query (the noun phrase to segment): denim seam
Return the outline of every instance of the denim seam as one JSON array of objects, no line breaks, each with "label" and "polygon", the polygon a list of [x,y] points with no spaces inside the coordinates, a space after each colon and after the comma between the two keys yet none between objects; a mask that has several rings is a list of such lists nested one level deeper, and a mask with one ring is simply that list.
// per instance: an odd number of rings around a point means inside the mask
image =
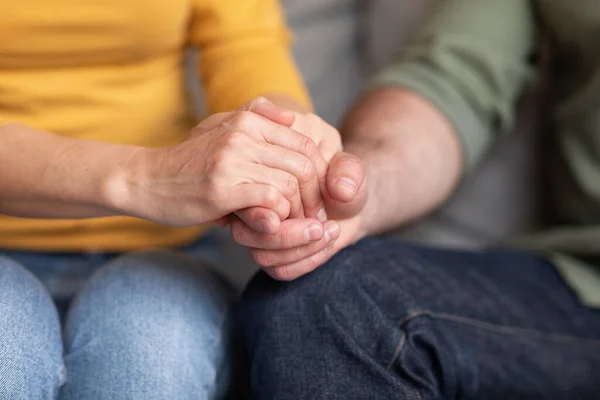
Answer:
[{"label": "denim seam", "polygon": [[402,334],[400,339],[398,342],[397,346],[396,346],[392,357],[389,363],[387,364],[386,369],[390,370],[399,354],[405,342],[406,336],[406,332],[402,329]]},{"label": "denim seam", "polygon": [[[406,331],[401,328],[402,332],[401,338],[399,339],[398,343],[395,348],[393,355],[386,367],[387,370],[390,370],[400,353],[403,348],[406,341]],[[419,315],[422,312],[414,312],[409,314],[402,320],[400,324],[401,326],[409,320]],[[421,400],[423,399],[420,392],[418,388],[414,388],[417,400]]]},{"label": "denim seam", "polygon": [[[330,307],[326,304],[325,310],[328,315],[331,319],[337,326],[337,327],[345,332],[347,332],[346,330],[340,323],[335,316]],[[356,342],[355,338],[349,335],[349,339],[363,352],[368,355],[368,353]],[[422,400],[422,397],[418,389],[414,388],[417,400]],[[401,343],[397,347],[399,353],[403,346]],[[405,334],[403,331],[403,337]],[[390,370],[387,367],[386,370]],[[402,340],[401,338],[401,342],[404,343]],[[376,364],[380,365],[379,363]]]},{"label": "denim seam", "polygon": [[[396,347],[395,348],[393,356],[389,363],[388,364],[387,363],[386,370],[390,370],[398,356],[400,352],[403,348],[405,343],[406,343],[406,332],[402,329],[402,334],[400,339]],[[417,400],[421,400],[423,399],[420,392],[418,388],[413,388],[415,392],[417,399]]]},{"label": "denim seam", "polygon": [[390,369],[397,358],[405,342],[406,338],[406,332],[403,328],[403,325],[412,319],[424,313],[424,311],[416,311],[411,313],[397,323],[402,330],[402,334],[396,346],[393,354],[391,359],[387,365],[386,369]]},{"label": "denim seam", "polygon": [[519,336],[534,339],[560,344],[572,346],[580,346],[584,345],[593,346],[600,346],[600,340],[584,338],[580,338],[573,336],[549,333],[543,332],[538,330],[525,328],[517,328],[500,325],[487,322],[447,313],[436,313],[426,310],[420,310],[411,313],[397,323],[401,328],[416,317],[428,317],[432,319],[444,320],[464,325],[498,334]]},{"label": "denim seam", "polygon": [[[547,333],[532,329],[508,327],[452,314],[444,313],[436,313],[426,310],[418,310],[410,313],[396,323],[402,331],[402,335],[395,348],[393,355],[386,368],[390,370],[402,350],[405,346],[407,333],[405,329],[405,325],[417,317],[428,317],[432,319],[451,322],[472,327],[476,329],[484,330],[496,334],[507,335],[511,335],[546,341],[555,344],[571,346],[579,346],[583,345],[594,346],[600,346],[600,340],[589,339],[585,338],[578,338],[573,336]],[[422,400],[422,397],[418,389],[415,389],[418,400]]]}]

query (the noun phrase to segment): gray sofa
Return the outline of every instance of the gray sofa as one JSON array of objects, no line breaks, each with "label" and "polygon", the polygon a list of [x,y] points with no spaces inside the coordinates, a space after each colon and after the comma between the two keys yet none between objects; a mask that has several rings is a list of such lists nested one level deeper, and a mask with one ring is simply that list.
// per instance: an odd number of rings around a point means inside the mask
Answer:
[{"label": "gray sofa", "polygon": [[[295,34],[295,56],[313,97],[317,112],[330,123],[337,124],[352,101],[359,94],[367,79],[398,52],[413,30],[439,0],[282,0],[288,21]],[[534,93],[524,99],[518,124],[514,130],[502,136],[474,174],[465,179],[458,191],[444,207],[433,215],[413,225],[390,234],[402,239],[448,247],[475,248],[495,243],[510,234],[538,223],[539,219],[538,197],[539,175],[537,147],[538,133],[541,129],[539,97]],[[224,245],[230,258],[223,272],[241,287],[256,269],[244,250],[232,242],[226,233],[222,232]]]}]

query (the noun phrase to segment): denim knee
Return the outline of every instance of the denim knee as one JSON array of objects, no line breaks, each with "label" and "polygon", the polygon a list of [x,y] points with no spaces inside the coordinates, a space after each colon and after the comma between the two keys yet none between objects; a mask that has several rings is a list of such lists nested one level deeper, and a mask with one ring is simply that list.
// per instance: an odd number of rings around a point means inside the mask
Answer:
[{"label": "denim knee", "polygon": [[225,368],[228,340],[230,293],[225,283],[203,263],[183,255],[165,251],[133,253],[120,257],[103,268],[95,275],[73,304],[66,325],[67,366],[78,375],[68,385],[73,399],[92,394],[78,378],[87,367],[99,386],[105,384],[105,390],[113,387],[116,379],[121,389],[116,393],[103,393],[104,397],[134,399],[173,398],[184,399],[207,395],[216,391],[219,375]]},{"label": "denim knee", "polygon": [[[308,335],[320,335],[319,331],[337,329],[343,329],[354,332],[357,342],[369,336],[364,332],[357,332],[359,326],[368,327],[369,322],[357,325],[357,321],[381,314],[380,309],[394,309],[400,320],[421,304],[418,292],[413,287],[419,288],[419,284],[397,285],[399,281],[425,281],[420,271],[428,267],[414,261],[421,250],[405,243],[370,239],[346,249],[312,272],[296,280],[289,282],[275,281],[262,272],[256,275],[246,288],[236,318],[243,330],[246,347],[252,349],[266,340],[280,344],[282,352],[290,346],[301,345],[305,338],[290,333],[290,327],[297,327]],[[390,246],[394,248],[394,261],[388,259]],[[383,252],[383,246],[389,250]]]},{"label": "denim knee", "polygon": [[[354,284],[351,278],[356,267],[362,264],[363,255],[361,250],[352,248],[346,250],[312,272],[293,281],[287,282],[274,280],[262,271],[255,275],[246,288],[236,316],[251,347],[255,345],[254,340],[263,340],[265,331],[271,340],[282,341],[282,346],[295,346],[290,342],[289,331],[289,324],[303,326],[302,330],[316,329],[326,318],[324,314],[327,308],[333,303],[344,301],[349,286]],[[298,336],[297,341],[304,340]]]},{"label": "denim knee", "polygon": [[57,312],[50,296],[41,283],[26,269],[9,258],[0,256],[0,399],[15,399],[28,398],[43,399],[54,399],[60,386],[64,382],[65,374],[62,361],[62,351],[61,332]]},{"label": "denim knee", "polygon": [[[434,250],[394,240],[373,238],[362,241],[355,245],[344,250],[329,261],[312,272],[292,282],[281,282],[273,280],[263,273],[257,274],[246,288],[242,304],[244,313],[256,318],[278,319],[277,314],[285,314],[287,318],[304,318],[308,315],[315,315],[323,312],[324,308],[362,298],[386,307],[392,303],[400,318],[412,310],[428,305],[431,298],[436,298],[442,284],[449,279],[445,270],[444,260],[455,263],[448,255],[438,256]],[[289,309],[299,307],[303,309],[302,315],[297,313],[290,315]]]},{"label": "denim knee", "polygon": [[[265,316],[274,317],[279,313],[288,314],[288,308],[294,308],[300,306],[307,311],[312,312],[316,308],[321,308],[330,301],[339,298],[339,293],[355,283],[353,277],[364,267],[366,252],[370,250],[362,244],[345,250],[312,272],[293,281],[288,282],[274,280],[263,272],[257,273],[246,287],[241,305],[243,310],[253,309],[247,313],[253,316],[255,312]],[[293,314],[300,319],[306,315]]]}]

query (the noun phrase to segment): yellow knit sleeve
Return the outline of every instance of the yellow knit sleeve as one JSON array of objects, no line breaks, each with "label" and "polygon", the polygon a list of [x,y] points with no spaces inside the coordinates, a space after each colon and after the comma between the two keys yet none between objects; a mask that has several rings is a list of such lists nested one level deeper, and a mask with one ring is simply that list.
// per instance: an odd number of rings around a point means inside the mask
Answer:
[{"label": "yellow knit sleeve", "polygon": [[293,59],[290,48],[291,41],[278,0],[197,0],[189,27],[188,39],[190,44],[200,49],[199,71],[205,90],[205,96],[209,110],[214,113],[231,110],[258,96],[272,94],[280,94],[288,96],[310,108],[310,101],[308,93]]}]

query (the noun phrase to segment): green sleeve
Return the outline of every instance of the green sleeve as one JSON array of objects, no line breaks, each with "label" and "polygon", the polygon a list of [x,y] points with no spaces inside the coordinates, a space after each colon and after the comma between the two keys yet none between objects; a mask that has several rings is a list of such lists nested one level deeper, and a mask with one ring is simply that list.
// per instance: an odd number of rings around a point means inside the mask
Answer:
[{"label": "green sleeve", "polygon": [[462,142],[467,170],[471,169],[497,133],[508,130],[514,124],[515,104],[527,83],[533,77],[535,69],[530,58],[534,50],[536,30],[534,13],[530,0],[441,0],[431,17],[393,63],[383,70],[374,80],[374,86],[402,86],[423,96],[441,111],[453,125]]}]

